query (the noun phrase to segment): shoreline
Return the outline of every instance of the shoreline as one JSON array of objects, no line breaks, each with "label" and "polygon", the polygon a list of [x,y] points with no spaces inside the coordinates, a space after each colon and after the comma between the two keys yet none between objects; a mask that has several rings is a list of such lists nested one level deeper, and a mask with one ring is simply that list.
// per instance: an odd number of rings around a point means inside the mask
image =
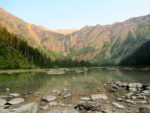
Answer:
[{"label": "shoreline", "polygon": [[46,69],[14,69],[10,70],[12,69],[4,70],[0,70],[0,74],[4,74],[4,73],[8,74],[19,73],[34,72],[39,72],[51,74],[63,74],[67,72],[75,72],[79,73],[82,72],[96,70],[94,71],[103,70],[109,70],[107,71],[119,70],[124,71],[122,70],[131,71],[136,70],[136,71],[140,70],[138,71],[150,71],[150,67],[131,67],[115,66],[105,66],[101,67],[80,67],[68,68],[64,68],[52,69],[54,68]]}]

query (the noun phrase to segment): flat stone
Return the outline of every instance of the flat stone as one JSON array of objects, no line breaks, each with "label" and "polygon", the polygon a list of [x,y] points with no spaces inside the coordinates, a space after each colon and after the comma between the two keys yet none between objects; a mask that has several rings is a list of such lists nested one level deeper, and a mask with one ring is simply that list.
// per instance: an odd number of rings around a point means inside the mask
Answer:
[{"label": "flat stone", "polygon": [[114,83],[120,87],[122,87],[122,82],[121,81],[117,81]]},{"label": "flat stone", "polygon": [[124,106],[118,103],[114,102],[111,104],[117,108],[122,109],[124,109]]},{"label": "flat stone", "polygon": [[62,110],[64,111],[58,110],[53,110],[46,112],[49,113],[80,113],[76,110],[70,109],[66,110]]},{"label": "flat stone", "polygon": [[131,100],[126,100],[126,103],[134,104],[135,105],[137,103]]},{"label": "flat stone", "polygon": [[55,101],[51,102],[49,102],[50,107],[51,106],[55,106],[59,104]]},{"label": "flat stone", "polygon": [[88,101],[92,99],[88,97],[87,97],[81,97],[80,100],[85,100]]},{"label": "flat stone", "polygon": [[80,113],[76,110],[70,109],[72,110],[65,110],[61,112],[63,113]]},{"label": "flat stone", "polygon": [[53,101],[57,98],[56,97],[51,95],[47,96],[45,96],[41,99],[44,101],[49,101],[47,102]]},{"label": "flat stone", "polygon": [[146,104],[148,102],[144,100],[142,101],[143,100],[139,101],[136,101],[137,104]]},{"label": "flat stone", "polygon": [[24,102],[24,99],[22,98],[14,98],[16,99],[12,99],[11,101],[7,102],[12,105],[19,104]]},{"label": "flat stone", "polygon": [[127,97],[129,100],[134,93],[133,92],[129,92],[131,93],[125,94],[126,99]]},{"label": "flat stone", "polygon": [[121,98],[117,98],[117,101],[122,102],[124,100]]},{"label": "flat stone", "polygon": [[71,94],[70,93],[63,96],[65,98],[71,97]]},{"label": "flat stone", "polygon": [[133,87],[129,88],[129,91],[134,92],[138,91],[137,90],[137,88],[136,87]]},{"label": "flat stone", "polygon": [[53,90],[52,93],[59,94],[60,94],[60,91],[58,90]]},{"label": "flat stone", "polygon": [[146,89],[149,90],[150,90],[150,86],[147,86]]},{"label": "flat stone", "polygon": [[13,97],[19,97],[21,95],[17,93],[10,93],[9,95]]},{"label": "flat stone", "polygon": [[36,102],[32,102],[34,103],[31,103],[24,105],[20,107],[15,110],[15,113],[37,113],[38,108],[38,104]]},{"label": "flat stone", "polygon": [[91,99],[94,100],[100,100],[98,99],[103,100],[107,100],[109,98],[104,94],[94,94],[96,95],[91,95]]},{"label": "flat stone", "polygon": [[149,96],[150,96],[150,90],[144,90],[143,93],[144,95]]},{"label": "flat stone", "polygon": [[63,107],[67,106],[64,104],[65,103],[60,102],[57,104]]},{"label": "flat stone", "polygon": [[142,113],[150,113],[150,106],[143,106],[139,108],[139,112]]},{"label": "flat stone", "polygon": [[0,106],[4,106],[7,102],[6,100],[0,98]]}]

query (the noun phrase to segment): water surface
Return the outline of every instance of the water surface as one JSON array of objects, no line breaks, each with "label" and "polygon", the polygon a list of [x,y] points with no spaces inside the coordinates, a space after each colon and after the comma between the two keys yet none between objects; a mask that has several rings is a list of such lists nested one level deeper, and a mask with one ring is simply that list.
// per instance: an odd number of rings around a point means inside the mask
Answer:
[{"label": "water surface", "polygon": [[20,94],[31,92],[45,92],[50,91],[54,89],[59,89],[66,88],[75,90],[84,89],[89,89],[89,90],[98,88],[104,83],[108,82],[117,81],[136,82],[149,83],[150,81],[150,71],[114,71],[103,70],[99,71],[94,71],[82,73],[68,73],[61,75],[49,75],[45,73],[27,73],[7,74],[0,74],[0,94],[4,94],[6,93],[5,89],[8,88],[10,88],[11,92],[22,93]]}]

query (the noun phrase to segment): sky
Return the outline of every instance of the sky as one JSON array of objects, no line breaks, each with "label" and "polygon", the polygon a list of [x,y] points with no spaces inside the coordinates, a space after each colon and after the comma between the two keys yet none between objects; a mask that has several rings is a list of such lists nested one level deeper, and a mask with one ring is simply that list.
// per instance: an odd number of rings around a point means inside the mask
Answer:
[{"label": "sky", "polygon": [[0,0],[0,7],[5,9],[5,10],[27,22],[45,27],[49,29],[69,29],[76,28],[78,29],[83,27],[87,25],[93,26],[98,24],[103,25],[110,24],[123,21],[132,17],[142,16],[145,15],[150,14],[150,0]]}]

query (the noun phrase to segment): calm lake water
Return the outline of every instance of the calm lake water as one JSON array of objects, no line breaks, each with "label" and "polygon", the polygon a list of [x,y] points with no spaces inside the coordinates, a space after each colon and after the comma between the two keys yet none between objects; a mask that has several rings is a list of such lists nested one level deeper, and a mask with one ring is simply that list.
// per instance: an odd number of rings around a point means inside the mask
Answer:
[{"label": "calm lake water", "polygon": [[67,88],[75,90],[82,89],[92,89],[97,88],[104,83],[108,82],[117,81],[136,82],[149,83],[150,81],[150,71],[112,71],[103,70],[99,71],[95,71],[83,73],[68,73],[61,75],[49,75],[45,73],[28,73],[8,74],[0,74],[0,94],[4,94],[6,93],[5,89],[9,87],[11,92],[22,93],[20,94],[31,92],[45,92],[56,89]]}]

